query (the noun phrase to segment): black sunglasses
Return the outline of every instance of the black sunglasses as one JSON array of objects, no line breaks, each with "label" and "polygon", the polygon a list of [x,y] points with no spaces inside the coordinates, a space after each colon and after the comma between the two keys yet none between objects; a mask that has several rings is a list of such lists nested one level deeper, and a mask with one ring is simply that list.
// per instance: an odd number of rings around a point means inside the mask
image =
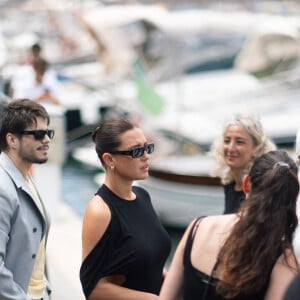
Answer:
[{"label": "black sunglasses", "polygon": [[46,135],[51,139],[53,139],[54,135],[54,130],[32,130],[30,131],[22,131],[19,133],[27,135],[33,135],[35,140],[36,140],[40,141],[44,139]]},{"label": "black sunglasses", "polygon": [[119,150],[110,151],[107,153],[113,154],[117,154],[128,155],[132,157],[133,158],[138,158],[143,156],[145,151],[149,154],[153,153],[154,149],[154,143],[151,143],[147,144],[147,142],[144,146],[134,147],[130,150],[119,151]]}]

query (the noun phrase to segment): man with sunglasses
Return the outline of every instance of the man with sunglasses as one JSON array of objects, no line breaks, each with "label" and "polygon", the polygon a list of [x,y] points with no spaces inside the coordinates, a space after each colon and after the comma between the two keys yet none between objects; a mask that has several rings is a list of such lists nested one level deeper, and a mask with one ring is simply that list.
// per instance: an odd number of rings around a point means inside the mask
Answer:
[{"label": "man with sunglasses", "polygon": [[34,101],[26,99],[12,101],[4,104],[1,114],[0,135],[0,224],[0,299],[13,300],[13,299],[24,300],[38,299],[48,300],[50,291],[45,274],[46,243],[50,224],[49,215],[42,201],[30,174],[32,164],[41,164],[47,162],[48,156],[49,143],[54,135],[54,131],[47,128],[51,119],[44,107]]}]

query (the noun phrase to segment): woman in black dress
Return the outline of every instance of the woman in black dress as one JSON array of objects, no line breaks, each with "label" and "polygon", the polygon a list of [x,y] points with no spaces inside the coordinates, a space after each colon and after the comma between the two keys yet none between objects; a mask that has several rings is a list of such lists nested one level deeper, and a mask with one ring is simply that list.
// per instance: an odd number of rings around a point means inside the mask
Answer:
[{"label": "woman in black dress", "polygon": [[245,198],[242,188],[242,179],[244,175],[248,170],[250,164],[253,160],[253,158],[276,148],[264,131],[259,120],[251,116],[241,115],[236,115],[233,120],[230,121],[226,124],[222,135],[215,140],[211,148],[211,152],[216,159],[217,167],[213,175],[221,177],[221,180],[224,186],[225,202],[224,214],[228,214],[237,212]]},{"label": "woman in black dress", "polygon": [[298,169],[294,161],[285,151],[279,150],[269,152],[255,159],[249,173],[243,180],[243,187],[246,197],[239,213],[215,216],[203,217],[191,222],[177,248],[160,294],[160,300],[223,300],[227,299],[236,300],[282,300],[285,292],[298,272],[298,265],[292,243],[294,233],[298,223],[296,211],[296,205],[299,188],[297,173]]},{"label": "woman in black dress", "polygon": [[154,211],[149,194],[143,189],[132,184],[136,180],[142,180],[148,177],[150,155],[154,150],[154,144],[148,142],[142,130],[134,124],[127,120],[120,119],[107,121],[94,131],[93,138],[98,156],[105,170],[105,178],[104,182],[87,206],[83,222],[82,241],[82,255],[83,261],[80,271],[80,278],[86,299],[93,300],[122,299],[157,300],[163,279],[163,271],[165,262],[169,254],[171,247],[169,236],[160,223]]}]

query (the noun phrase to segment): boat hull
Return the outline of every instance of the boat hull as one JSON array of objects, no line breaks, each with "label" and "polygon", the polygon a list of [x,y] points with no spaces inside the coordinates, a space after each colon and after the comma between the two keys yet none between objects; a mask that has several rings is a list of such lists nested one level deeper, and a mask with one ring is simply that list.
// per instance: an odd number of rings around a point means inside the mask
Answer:
[{"label": "boat hull", "polygon": [[[200,216],[222,214],[224,209],[224,193],[222,185],[214,185],[212,184],[208,185],[183,182],[166,180],[159,178],[154,178],[151,174],[148,179],[138,182],[138,185],[146,189],[150,194],[154,208],[162,224],[167,226],[184,229],[194,219]],[[216,181],[213,177],[212,181]]]}]

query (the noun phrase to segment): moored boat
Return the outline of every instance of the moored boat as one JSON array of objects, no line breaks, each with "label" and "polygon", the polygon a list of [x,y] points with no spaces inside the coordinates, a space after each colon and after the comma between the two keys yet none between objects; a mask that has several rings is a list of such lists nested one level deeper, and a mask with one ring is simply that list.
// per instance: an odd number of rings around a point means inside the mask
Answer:
[{"label": "moored boat", "polygon": [[202,215],[209,215],[222,214],[224,207],[224,192],[219,178],[210,175],[214,167],[214,160],[210,157],[204,154],[196,154],[192,155],[184,154],[179,155],[174,155],[166,156],[156,161],[152,161],[148,179],[142,181],[138,181],[137,184],[143,187],[150,193],[153,205],[162,223],[168,226],[179,228],[184,228],[195,218]]}]

